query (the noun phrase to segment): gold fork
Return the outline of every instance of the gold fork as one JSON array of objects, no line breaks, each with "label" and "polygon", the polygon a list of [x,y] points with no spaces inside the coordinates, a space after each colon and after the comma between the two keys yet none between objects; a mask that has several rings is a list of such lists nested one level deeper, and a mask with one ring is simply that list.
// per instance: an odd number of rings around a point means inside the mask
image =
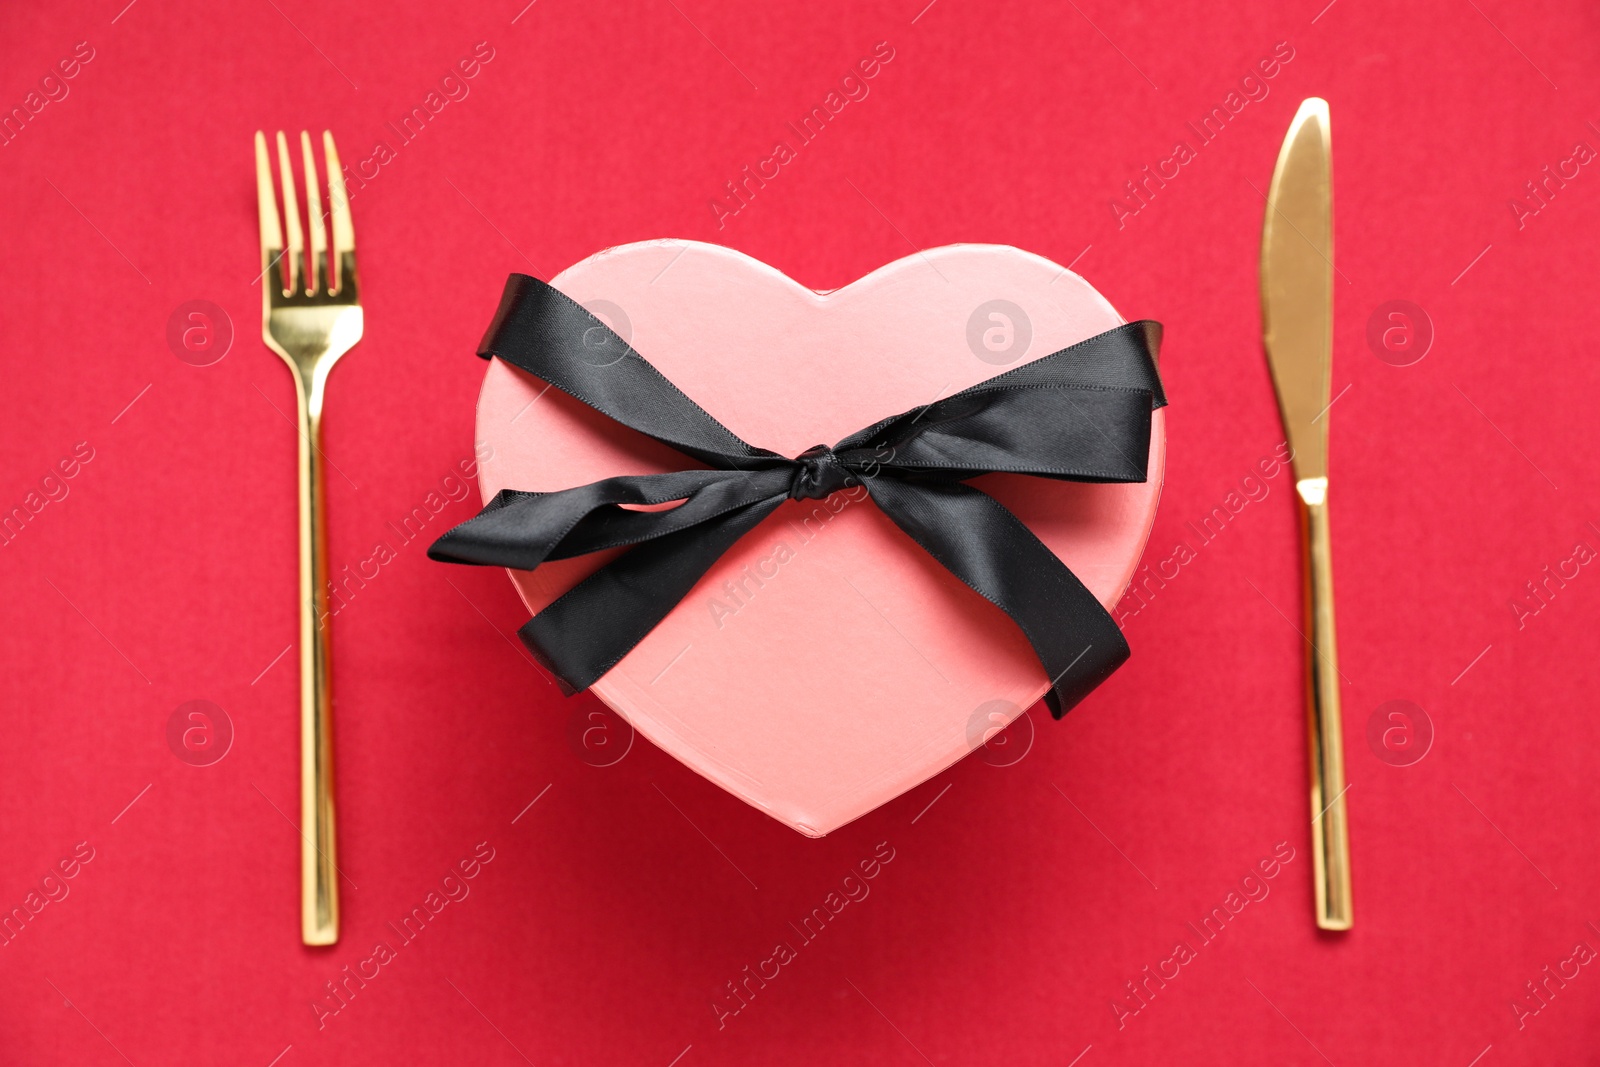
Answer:
[{"label": "gold fork", "polygon": [[337,942],[339,918],[332,770],[330,672],[324,484],[320,431],[326,380],[335,362],[362,338],[364,321],[358,295],[353,233],[347,194],[332,133],[322,134],[327,174],[331,258],[311,140],[302,130],[301,143],[308,211],[309,255],[305,253],[293,171],[285,135],[278,131],[276,145],[286,227],[281,227],[265,135],[257,131],[255,145],[261,237],[264,342],[286,361],[296,381],[299,425],[299,552],[301,717],[302,937],[307,945],[328,945]]}]

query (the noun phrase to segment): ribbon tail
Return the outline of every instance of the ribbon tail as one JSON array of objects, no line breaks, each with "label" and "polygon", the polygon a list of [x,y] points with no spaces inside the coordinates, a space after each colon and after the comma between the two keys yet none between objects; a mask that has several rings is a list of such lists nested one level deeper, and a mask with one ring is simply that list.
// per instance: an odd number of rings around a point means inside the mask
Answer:
[{"label": "ribbon tail", "polygon": [[1128,659],[1130,651],[1113,618],[1075,575],[1020,520],[987,494],[962,483],[873,478],[864,480],[870,495],[887,516],[949,571],[1013,618],[1032,646],[1051,682],[1044,701],[1058,720]]},{"label": "ribbon tail", "polygon": [[[790,476],[782,470],[737,472],[712,470],[616,477],[553,493],[502,490],[478,515],[446,532],[427,551],[437,561],[500,566],[531,571],[547,561],[563,559],[664,537],[783,492]],[[635,510],[620,505],[655,505],[682,501],[668,510]]]},{"label": "ribbon tail", "polygon": [[551,671],[569,694],[590,687],[632,649],[690,592],[695,584],[732,545],[759,524],[787,498],[783,493],[748,505],[692,527],[639,544],[562,595],[522,627],[518,633],[535,657]]}]

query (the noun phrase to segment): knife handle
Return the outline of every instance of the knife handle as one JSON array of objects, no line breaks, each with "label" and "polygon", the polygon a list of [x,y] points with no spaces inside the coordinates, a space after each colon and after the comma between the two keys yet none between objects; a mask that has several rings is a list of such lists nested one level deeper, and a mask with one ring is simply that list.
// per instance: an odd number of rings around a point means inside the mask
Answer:
[{"label": "knife handle", "polygon": [[1349,930],[1353,924],[1340,698],[1326,477],[1301,479],[1295,485],[1300,499],[1305,552],[1305,600],[1308,628],[1307,714],[1310,761],[1310,798],[1317,926],[1326,930]]}]

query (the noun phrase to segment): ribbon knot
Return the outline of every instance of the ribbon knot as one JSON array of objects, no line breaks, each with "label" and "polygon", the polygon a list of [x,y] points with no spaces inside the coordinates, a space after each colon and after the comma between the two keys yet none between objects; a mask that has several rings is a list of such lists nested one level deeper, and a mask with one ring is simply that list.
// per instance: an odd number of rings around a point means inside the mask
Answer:
[{"label": "ribbon knot", "polygon": [[[1162,327],[1150,321],[1127,324],[1015,368],[916,410],[890,416],[829,446],[817,445],[792,459],[744,441],[699,407],[587,310],[540,280],[512,274],[478,355],[502,359],[630,428],[684,453],[700,466],[674,472],[614,477],[556,492],[501,491],[476,517],[448,532],[428,549],[433,560],[533,570],[544,563],[622,547],[624,552],[556,599],[520,629],[524,643],[570,693],[590,686],[647,636],[734,544],[789,500],[819,499],[860,484],[881,511],[952,574],[1010,616],[1033,647],[1049,686],[1044,700],[1058,719],[1126,660],[1130,652],[1115,621],[1089,590],[1014,514],[966,480],[994,472],[1085,482],[1144,482],[1153,409],[1166,404],[1155,362]],[[597,336],[614,359],[592,359]]]},{"label": "ribbon knot", "polygon": [[808,449],[794,459],[797,466],[789,488],[789,498],[794,500],[813,499],[824,499],[834,493],[855,484],[856,478],[830,447],[819,444]]}]

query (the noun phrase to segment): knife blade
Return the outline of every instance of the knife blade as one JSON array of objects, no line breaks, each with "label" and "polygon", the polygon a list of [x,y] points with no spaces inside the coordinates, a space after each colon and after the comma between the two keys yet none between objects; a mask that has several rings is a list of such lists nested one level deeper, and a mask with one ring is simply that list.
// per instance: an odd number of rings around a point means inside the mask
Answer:
[{"label": "knife blade", "polygon": [[1282,144],[1267,198],[1260,266],[1264,345],[1291,451],[1303,536],[1307,654],[1306,702],[1311,776],[1312,845],[1317,925],[1324,930],[1348,930],[1352,923],[1349,852],[1328,511],[1328,411],[1331,391],[1333,282],[1331,148],[1328,103],[1318,97],[1303,101]]},{"label": "knife blade", "polygon": [[1331,391],[1333,277],[1331,159],[1328,104],[1313,97],[1303,102],[1283,142],[1267,198],[1260,268],[1264,342],[1298,479],[1326,477],[1328,436],[1325,415]]}]

